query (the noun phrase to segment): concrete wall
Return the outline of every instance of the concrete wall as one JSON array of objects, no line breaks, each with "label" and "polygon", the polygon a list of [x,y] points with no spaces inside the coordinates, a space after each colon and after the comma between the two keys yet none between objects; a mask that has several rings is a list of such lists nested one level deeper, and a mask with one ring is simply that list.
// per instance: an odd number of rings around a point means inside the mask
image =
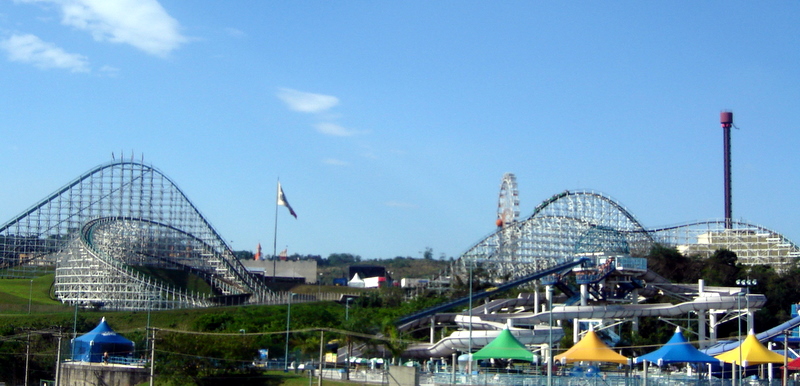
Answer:
[{"label": "concrete wall", "polygon": [[390,386],[414,386],[419,384],[419,375],[417,367],[401,366],[388,366],[389,371],[388,384]]},{"label": "concrete wall", "polygon": [[62,364],[60,375],[61,379],[60,385],[65,386],[83,386],[96,385],[119,386],[134,386],[149,380],[149,369],[142,367],[127,366],[110,364],[106,365],[99,363],[77,362],[72,363],[66,362]]},{"label": "concrete wall", "polygon": [[287,278],[304,278],[306,284],[315,283],[318,281],[317,272],[317,260],[301,260],[297,261],[289,260],[285,261],[279,260],[275,261],[265,260],[241,260],[241,263],[249,270],[254,273],[262,274],[267,277],[273,276]]}]

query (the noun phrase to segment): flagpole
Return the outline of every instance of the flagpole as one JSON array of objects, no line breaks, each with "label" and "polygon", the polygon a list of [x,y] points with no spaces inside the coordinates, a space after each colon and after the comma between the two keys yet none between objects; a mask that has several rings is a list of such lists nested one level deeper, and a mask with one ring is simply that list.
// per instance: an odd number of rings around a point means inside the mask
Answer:
[{"label": "flagpole", "polygon": [[[273,253],[272,257],[273,261],[273,272],[272,281],[275,282],[276,270],[277,250],[276,252],[277,238],[278,214],[278,203],[279,187],[276,191],[275,208],[274,230],[273,249]],[[278,188],[280,183],[278,177]]]}]

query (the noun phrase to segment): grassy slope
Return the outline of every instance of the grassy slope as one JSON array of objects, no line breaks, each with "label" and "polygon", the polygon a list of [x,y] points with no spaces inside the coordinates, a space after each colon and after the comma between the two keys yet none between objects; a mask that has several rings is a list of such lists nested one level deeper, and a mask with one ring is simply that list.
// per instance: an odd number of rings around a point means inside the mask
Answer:
[{"label": "grassy slope", "polygon": [[5,305],[27,305],[29,301],[35,305],[59,305],[60,302],[52,299],[50,295],[52,286],[54,279],[54,274],[50,274],[32,279],[6,279],[0,280],[0,304]]},{"label": "grassy slope", "polygon": [[135,266],[133,268],[145,274],[153,277],[159,280],[170,284],[179,288],[182,288],[188,291],[212,295],[214,294],[211,286],[197,275],[178,270],[156,268],[144,266]]},{"label": "grassy slope", "polygon": [[[62,305],[59,301],[52,299],[50,295],[54,278],[52,274],[32,279],[6,279],[0,280],[0,318],[7,318],[12,317],[21,322],[25,320],[40,321],[47,324],[46,320],[51,319],[61,324],[64,319],[72,320],[74,316],[74,307]],[[151,312],[151,325],[163,328],[186,330],[192,329],[195,319],[207,314],[215,314],[223,312],[229,307],[215,307],[206,309],[193,309]],[[104,316],[114,327],[118,332],[143,330],[147,323],[147,311],[131,312],[95,311],[79,310],[79,318],[85,318],[90,325],[95,325]],[[292,291],[299,293],[315,294],[320,290],[327,292],[342,292],[351,293],[366,290],[345,287],[303,285],[297,287]],[[27,315],[29,295],[31,299],[33,314]],[[254,307],[270,307],[268,306],[250,306]]]}]

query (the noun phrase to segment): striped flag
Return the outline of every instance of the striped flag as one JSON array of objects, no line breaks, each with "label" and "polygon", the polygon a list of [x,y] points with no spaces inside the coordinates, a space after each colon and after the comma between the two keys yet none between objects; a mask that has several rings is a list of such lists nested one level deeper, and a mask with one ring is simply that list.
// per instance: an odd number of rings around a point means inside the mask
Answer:
[{"label": "striped flag", "polygon": [[297,218],[297,216],[295,212],[290,205],[282,189],[280,182],[278,181],[277,203],[277,205],[285,206],[289,210],[290,214],[296,218]]}]

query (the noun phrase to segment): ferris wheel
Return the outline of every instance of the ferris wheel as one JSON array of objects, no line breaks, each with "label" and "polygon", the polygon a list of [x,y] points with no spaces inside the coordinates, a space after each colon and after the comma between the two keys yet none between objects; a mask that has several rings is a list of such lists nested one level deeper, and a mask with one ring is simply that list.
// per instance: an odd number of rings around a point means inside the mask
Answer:
[{"label": "ferris wheel", "polygon": [[506,227],[519,220],[519,196],[516,178],[513,173],[507,173],[503,175],[500,187],[496,224],[498,228]]}]

